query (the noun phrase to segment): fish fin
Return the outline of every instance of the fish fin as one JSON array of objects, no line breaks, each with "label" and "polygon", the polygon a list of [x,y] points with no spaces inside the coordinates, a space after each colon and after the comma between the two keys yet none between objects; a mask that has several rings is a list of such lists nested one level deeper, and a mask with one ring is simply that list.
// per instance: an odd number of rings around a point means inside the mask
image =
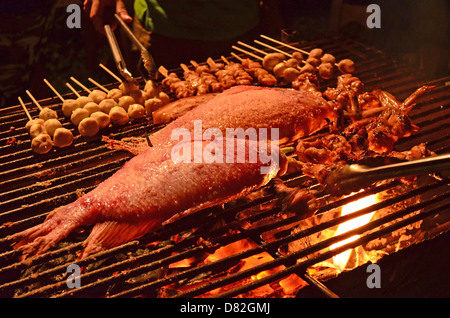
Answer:
[{"label": "fish fin", "polygon": [[121,140],[115,140],[105,136],[102,136],[102,141],[106,142],[109,149],[125,150],[129,152],[134,155],[138,155],[144,152],[150,148],[146,138],[131,137],[125,138]]},{"label": "fish fin", "polygon": [[129,223],[112,221],[108,221],[96,224],[93,228],[88,238],[83,242],[84,249],[79,257],[81,259],[95,253],[100,252],[141,237],[149,232],[154,228],[161,226],[161,221],[155,220],[150,220],[148,221],[141,221],[138,223]]}]

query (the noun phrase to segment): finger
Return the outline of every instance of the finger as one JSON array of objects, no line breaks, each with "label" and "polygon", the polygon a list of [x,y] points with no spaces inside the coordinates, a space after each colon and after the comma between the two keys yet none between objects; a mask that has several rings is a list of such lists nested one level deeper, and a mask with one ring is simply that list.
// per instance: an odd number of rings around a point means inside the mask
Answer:
[{"label": "finger", "polygon": [[85,0],[83,3],[83,10],[87,12],[88,11],[89,11],[92,4],[92,0]]},{"label": "finger", "polygon": [[128,13],[124,3],[122,0],[117,0],[116,5],[116,12],[119,16],[124,22],[128,23],[132,21],[132,18]]}]

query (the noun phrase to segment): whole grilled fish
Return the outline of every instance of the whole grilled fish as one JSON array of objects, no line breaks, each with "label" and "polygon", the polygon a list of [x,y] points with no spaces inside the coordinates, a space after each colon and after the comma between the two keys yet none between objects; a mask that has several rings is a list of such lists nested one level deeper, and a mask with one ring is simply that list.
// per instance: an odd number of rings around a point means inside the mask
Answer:
[{"label": "whole grilled fish", "polygon": [[[48,215],[44,223],[13,235],[14,241],[18,241],[14,247],[23,251],[23,257],[43,253],[78,227],[89,224],[96,224],[84,244],[84,250],[81,257],[116,246],[141,236],[160,227],[162,223],[176,216],[190,213],[246,195],[251,191],[265,184],[276,175],[282,175],[286,170],[286,160],[278,150],[272,151],[269,156],[272,160],[262,160],[260,155],[254,161],[249,157],[250,149],[261,146],[261,140],[245,140],[246,155],[244,161],[240,160],[234,147],[229,158],[225,152],[216,154],[217,162],[206,162],[196,159],[195,143],[190,140],[172,140],[171,135],[176,128],[184,128],[188,131],[194,131],[194,120],[202,120],[202,129],[215,128],[225,132],[227,128],[272,128],[279,128],[279,140],[286,141],[308,135],[324,127],[327,118],[334,119],[334,113],[325,100],[305,92],[283,89],[248,87],[237,87],[228,90],[176,120],[151,137],[154,147],[143,149],[117,172],[94,189],[70,204],[57,208]],[[192,160],[173,161],[173,148],[185,144],[192,150],[189,156]],[[201,154],[207,148],[211,152],[211,140],[200,142]],[[216,146],[222,145],[224,150],[227,138],[217,142]],[[266,167],[265,173],[261,173],[261,167]]]}]

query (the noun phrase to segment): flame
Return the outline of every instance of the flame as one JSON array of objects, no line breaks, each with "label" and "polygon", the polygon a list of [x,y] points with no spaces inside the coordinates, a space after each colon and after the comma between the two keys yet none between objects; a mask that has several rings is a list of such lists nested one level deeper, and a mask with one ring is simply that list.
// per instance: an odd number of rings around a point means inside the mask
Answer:
[{"label": "flame", "polygon": [[[347,215],[359,210],[363,209],[379,201],[376,193],[372,195],[368,196],[347,204],[341,208],[341,216]],[[339,225],[335,235],[339,235],[347,232],[358,227],[368,223],[371,219],[374,213],[372,212],[361,216],[343,223]],[[344,270],[351,254],[352,250],[349,249],[333,257],[333,261],[336,267],[340,270]],[[332,245],[330,247],[331,250],[351,242],[359,238],[358,234],[347,239]]]}]

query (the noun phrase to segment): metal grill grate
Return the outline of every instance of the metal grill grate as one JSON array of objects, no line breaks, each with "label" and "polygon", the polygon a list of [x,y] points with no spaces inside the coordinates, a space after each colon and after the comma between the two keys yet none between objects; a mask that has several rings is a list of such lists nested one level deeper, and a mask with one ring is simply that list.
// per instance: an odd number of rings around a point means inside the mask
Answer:
[{"label": "metal grill grate", "polygon": [[[7,236],[42,222],[47,214],[56,207],[73,201],[82,193],[88,192],[119,169],[131,157],[127,152],[107,149],[99,136],[88,139],[78,136],[72,125],[66,122],[63,126],[74,131],[75,139],[73,146],[40,156],[33,155],[24,125],[28,120],[18,104],[0,111],[0,295],[7,297],[105,297],[165,296],[186,297],[208,295],[227,297],[246,295],[263,286],[269,286],[293,274],[322,289],[329,296],[335,296],[307,273],[307,269],[347,249],[365,244],[421,220],[444,218],[443,225],[447,224],[450,190],[448,174],[444,172],[439,178],[423,177],[408,189],[396,180],[348,198],[336,201],[324,194],[317,199],[320,204],[318,214],[325,215],[337,210],[344,204],[371,193],[384,193],[384,200],[349,216],[335,217],[309,227],[299,227],[303,218],[293,213],[282,213],[268,185],[263,195],[254,201],[243,200],[204,210],[168,225],[156,232],[142,238],[77,261],[76,252],[81,250],[81,243],[88,235],[90,228],[84,228],[70,236],[47,253],[23,262],[19,261],[19,253],[11,249]],[[382,53],[353,41],[338,39],[325,39],[299,45],[305,50],[320,47],[338,58],[352,58],[358,67],[355,73],[365,85],[366,90],[380,88],[389,91],[401,101],[422,84],[417,74],[396,64]],[[397,143],[397,150],[401,151],[425,141],[430,150],[440,153],[449,152],[450,120],[450,95],[447,87],[450,77],[430,83],[437,87],[422,98],[409,115],[420,128],[419,132]],[[347,234],[326,239],[294,251],[289,249],[290,245],[313,234],[329,229],[352,217],[388,208],[391,212]],[[142,136],[161,127],[141,120],[120,128],[111,128],[103,134],[113,134],[116,139],[133,136]],[[218,248],[244,239],[251,242],[251,247],[210,263],[203,264],[204,257]],[[76,263],[82,268],[81,288],[69,289],[66,284],[68,264]],[[288,186],[303,185],[319,191],[322,187],[303,174],[292,174],[282,178]],[[270,260],[247,269],[229,273],[230,268],[238,268],[243,259],[264,253],[270,255]],[[337,249],[329,250],[330,245],[355,233],[362,234],[360,238]],[[55,97],[40,101],[41,105],[57,110],[62,118],[58,101]],[[174,263],[183,260],[195,265],[171,267]],[[335,80],[321,82],[322,88],[335,85]],[[448,229],[444,226],[435,230],[434,236]],[[264,271],[271,272],[256,279],[249,279]],[[35,118],[38,113],[36,108],[29,113]],[[111,83],[105,87],[113,88],[118,83]]]}]

